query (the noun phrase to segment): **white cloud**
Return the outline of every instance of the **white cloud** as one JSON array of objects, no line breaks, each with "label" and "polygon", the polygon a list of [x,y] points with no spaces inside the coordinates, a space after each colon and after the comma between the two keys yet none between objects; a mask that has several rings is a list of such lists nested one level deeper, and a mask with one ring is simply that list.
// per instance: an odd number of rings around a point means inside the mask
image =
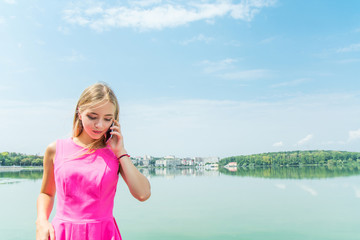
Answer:
[{"label": "white cloud", "polygon": [[308,142],[313,138],[313,134],[310,134],[308,135],[304,138],[298,141],[297,144],[298,146],[299,144],[299,146],[304,144]]},{"label": "white cloud", "polygon": [[325,141],[320,144],[327,146],[336,145],[342,145],[346,144],[346,141],[335,141],[329,140],[331,141]]},{"label": "white cloud", "polygon": [[5,3],[10,4],[16,4],[16,1],[14,0],[4,0]]},{"label": "white cloud", "polygon": [[352,58],[350,59],[344,59],[336,61],[336,63],[343,64],[353,63],[358,62],[360,61],[360,58]]},{"label": "white cloud", "polygon": [[349,136],[348,140],[351,141],[356,140],[360,138],[360,129],[356,130],[349,131]]},{"label": "white cloud", "polygon": [[0,17],[0,25],[4,25],[5,23],[5,18],[1,16]]},{"label": "white cloud", "polygon": [[283,142],[281,141],[277,142],[276,142],[271,146],[278,147],[282,147],[283,146]]},{"label": "white cloud", "polygon": [[23,67],[25,68],[20,68],[14,71],[14,73],[27,73],[35,71],[36,69],[32,67]]},{"label": "white cloud", "polygon": [[237,40],[232,40],[224,44],[227,45],[237,47],[238,47],[242,46],[241,42]]},{"label": "white cloud", "polygon": [[[243,154],[250,154],[274,151],[274,147],[270,144],[277,141],[290,142],[297,142],[297,137],[307,131],[316,134],[316,139],[320,141],[326,141],[329,137],[337,139],[346,138],[349,126],[357,126],[360,114],[357,110],[360,100],[360,95],[347,93],[345,94],[328,94],[292,96],[285,99],[243,101],[198,99],[178,100],[166,98],[154,99],[149,99],[145,102],[126,101],[120,101],[120,121],[125,139],[127,150],[135,155],[142,155],[147,154],[155,156],[175,155],[180,156],[217,156],[224,157]],[[0,100],[2,125],[0,123],[0,131],[6,138],[0,139],[0,146],[7,151],[15,151],[32,153],[43,152],[45,146],[55,139],[71,132],[73,112],[77,99],[61,100],[55,101],[34,102],[30,100],[25,102],[14,102]],[[355,142],[348,142],[344,145],[335,145],[331,146],[338,150],[357,150],[359,145]],[[309,148],[318,149],[319,144],[315,141],[309,141]],[[281,150],[290,151],[296,148],[286,143]],[[19,144],[18,139],[19,134],[26,140]],[[219,145],[219,141],[226,143]]]},{"label": "white cloud", "polygon": [[0,85],[0,91],[8,91],[12,89],[13,89],[13,87],[8,85]]},{"label": "white cloud", "polygon": [[360,43],[356,43],[358,44],[351,44],[350,46],[341,48],[337,50],[338,53],[351,52],[353,52],[360,51]]},{"label": "white cloud", "polygon": [[84,56],[78,52],[74,50],[73,50],[71,55],[69,56],[62,57],[60,60],[62,61],[69,62],[77,62],[82,61],[87,59]]},{"label": "white cloud", "polygon": [[262,44],[266,44],[272,42],[278,38],[277,36],[272,36],[274,37],[271,37],[264,39],[261,41],[259,42]]},{"label": "white cloud", "polygon": [[59,26],[58,29],[58,31],[64,34],[64,35],[68,35],[70,32],[68,28],[67,27]]},{"label": "white cloud", "polygon": [[275,88],[279,87],[296,86],[302,83],[309,81],[311,79],[305,78],[299,78],[301,79],[297,79],[290,81],[283,82],[271,85],[271,87]]},{"label": "white cloud", "polygon": [[207,74],[213,74],[218,77],[223,79],[232,80],[242,80],[246,81],[247,80],[262,79],[267,78],[272,76],[272,71],[265,69],[239,70],[235,63],[242,59],[227,58],[219,61],[215,61],[205,60],[198,65],[203,66],[203,72]]},{"label": "white cloud", "polygon": [[208,74],[211,73],[218,72],[223,70],[230,69],[234,67],[233,64],[237,62],[238,61],[237,59],[227,58],[216,62],[207,60],[202,61],[200,64],[201,66],[205,66],[204,67],[203,71]]},{"label": "white cloud", "polygon": [[69,23],[89,27],[97,31],[102,31],[111,28],[115,28],[130,27],[142,30],[159,29],[181,26],[192,22],[204,20],[211,20],[228,15],[236,20],[251,21],[261,8],[272,6],[275,4],[276,0],[250,0],[237,3],[230,1],[218,1],[214,2],[210,1],[192,2],[181,1],[177,2],[171,1],[137,1],[128,6],[104,7],[100,4],[96,6],[74,7],[63,11],[63,19]]},{"label": "white cloud", "polygon": [[215,39],[211,37],[207,37],[202,34],[200,34],[198,35],[193,37],[193,38],[180,42],[180,44],[184,45],[188,45],[189,43],[198,42],[204,42],[208,44],[209,43]]},{"label": "white cloud", "polygon": [[[223,139],[229,144],[221,146],[220,152],[232,151],[236,154],[247,154],[259,152],[273,151],[274,147],[268,144],[276,135],[289,142],[297,142],[295,137],[310,129],[315,132],[321,140],[327,138],[328,129],[341,119],[345,112],[353,111],[357,104],[347,110],[342,107],[335,109],[331,108],[335,106],[332,101],[345,106],[358,101],[346,95],[302,95],[279,101],[239,101],[195,99],[178,101],[166,100],[161,101],[157,104],[130,104],[123,111],[126,116],[126,123],[131,125],[129,134],[141,136],[157,136],[152,141],[161,142],[167,138],[165,149],[174,149],[166,153],[177,152],[176,145],[184,152],[194,152],[199,151],[210,154],[216,154],[212,152],[215,146],[210,140],[212,136],[218,139]],[[307,141],[309,147],[318,149],[319,143],[310,140],[315,135],[311,134],[298,143],[303,144]],[[187,138],[192,138],[197,144],[188,145]],[[144,141],[141,137],[134,138],[133,142]],[[294,147],[289,145],[284,150],[294,150]],[[178,139],[171,137],[178,135]],[[339,144],[332,147],[338,148]],[[330,122],[324,123],[324,119]],[[343,102],[344,98],[349,100]],[[158,152],[163,150],[157,148]],[[306,125],[304,120],[308,120]]]},{"label": "white cloud", "polygon": [[161,0],[134,0],[130,2],[130,4],[136,6],[145,7],[157,4],[159,4],[163,1]]},{"label": "white cloud", "polygon": [[39,45],[44,45],[47,43],[45,41],[41,40],[36,40],[36,43]]},{"label": "white cloud", "polygon": [[270,76],[270,71],[265,69],[251,69],[253,70],[238,71],[219,74],[219,77],[226,79],[233,80],[249,80],[266,78]]},{"label": "white cloud", "polygon": [[211,25],[214,25],[215,24],[215,20],[213,19],[209,19],[205,20],[205,22]]}]

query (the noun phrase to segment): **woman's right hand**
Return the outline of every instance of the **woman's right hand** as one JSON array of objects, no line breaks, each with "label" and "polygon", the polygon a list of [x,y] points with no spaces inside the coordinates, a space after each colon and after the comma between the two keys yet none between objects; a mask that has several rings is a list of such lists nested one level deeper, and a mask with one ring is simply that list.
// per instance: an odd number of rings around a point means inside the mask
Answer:
[{"label": "woman's right hand", "polygon": [[50,240],[55,240],[55,234],[54,229],[51,223],[47,220],[37,220],[36,223],[36,240],[49,240],[49,236],[50,238]]}]

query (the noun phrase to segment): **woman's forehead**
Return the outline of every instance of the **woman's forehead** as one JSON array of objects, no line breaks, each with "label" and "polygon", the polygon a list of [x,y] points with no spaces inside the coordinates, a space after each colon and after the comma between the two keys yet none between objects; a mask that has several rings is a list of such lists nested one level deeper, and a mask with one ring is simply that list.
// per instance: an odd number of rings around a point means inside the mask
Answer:
[{"label": "woman's forehead", "polygon": [[87,109],[87,111],[95,113],[104,113],[113,115],[113,114],[115,111],[115,105],[112,103],[108,101],[104,102],[101,102],[92,106]]}]

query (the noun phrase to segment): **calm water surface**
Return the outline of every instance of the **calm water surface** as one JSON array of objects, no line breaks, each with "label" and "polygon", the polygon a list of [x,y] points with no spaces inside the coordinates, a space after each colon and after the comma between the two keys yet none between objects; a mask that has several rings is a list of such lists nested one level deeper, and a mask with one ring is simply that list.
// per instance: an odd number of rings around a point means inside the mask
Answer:
[{"label": "calm water surface", "polygon": [[[227,240],[237,239],[256,240],[264,239],[289,240],[326,240],[351,240],[360,239],[360,177],[358,171],[352,171],[342,174],[341,169],[334,174],[328,171],[314,171],[296,169],[278,170],[275,175],[268,170],[252,171],[244,169],[235,173],[200,170],[158,170],[150,172],[145,171],[152,185],[152,196],[147,202],[139,202],[131,196],[125,183],[120,178],[115,199],[114,214],[124,240],[190,240],[194,239]],[[9,240],[35,239],[36,201],[40,190],[42,171],[22,172],[20,173],[0,173],[0,239]],[[56,203],[50,219],[54,216]]]}]

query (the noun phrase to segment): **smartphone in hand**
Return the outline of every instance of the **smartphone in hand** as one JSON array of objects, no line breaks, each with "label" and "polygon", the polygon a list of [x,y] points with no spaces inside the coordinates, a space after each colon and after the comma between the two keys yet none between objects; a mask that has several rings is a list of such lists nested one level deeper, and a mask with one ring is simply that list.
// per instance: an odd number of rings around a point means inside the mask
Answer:
[{"label": "smartphone in hand", "polygon": [[[113,130],[109,128],[107,132],[106,133],[105,140],[106,142],[113,137],[112,136],[111,134],[109,133],[113,131]],[[110,127],[113,127],[114,125],[114,120],[113,122]]]}]

